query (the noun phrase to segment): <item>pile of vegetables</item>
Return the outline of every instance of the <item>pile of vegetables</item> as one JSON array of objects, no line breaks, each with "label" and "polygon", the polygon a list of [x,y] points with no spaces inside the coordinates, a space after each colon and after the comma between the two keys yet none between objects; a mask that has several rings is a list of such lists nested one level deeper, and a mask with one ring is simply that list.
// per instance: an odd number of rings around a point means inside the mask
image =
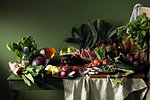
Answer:
[{"label": "pile of vegetables", "polygon": [[44,66],[40,65],[41,66],[29,66],[21,71],[21,77],[23,78],[25,83],[29,86],[31,86],[31,83],[34,83],[35,85],[35,78],[42,79],[44,79],[44,71],[43,73],[44,69]]},{"label": "pile of vegetables", "polygon": [[147,63],[148,47],[149,35],[148,37],[149,33],[148,35],[149,32],[150,24],[148,20],[148,18],[144,12],[143,14],[142,14],[138,16],[137,16],[136,20],[133,21],[128,23],[124,26],[122,26],[118,28],[117,27],[116,35],[117,33],[117,38],[120,39],[120,44],[121,42],[120,46],[124,49],[122,53],[124,54],[124,57],[120,59],[120,60],[126,64],[129,64],[135,66],[135,67],[143,65]]},{"label": "pile of vegetables", "polygon": [[[21,76],[24,80],[24,81],[29,87],[33,83],[40,81],[42,81],[46,78],[57,77],[62,78],[75,77],[79,77],[92,74],[116,74],[117,72],[124,73],[128,73],[133,74],[135,70],[130,70],[126,66],[130,67],[132,69],[132,67],[136,69],[137,68],[142,65],[146,66],[147,62],[148,36],[148,29],[150,28],[150,24],[145,14],[140,14],[136,20],[128,23],[124,26],[122,26],[116,29],[108,23],[103,20],[98,19],[90,21],[86,24],[82,24],[80,28],[72,28],[71,35],[72,33],[72,37],[66,38],[63,40],[68,43],[75,43],[79,44],[79,49],[72,46],[68,46],[63,48],[58,51],[58,56],[55,55],[56,51],[54,48],[45,48],[38,50],[37,45],[35,41],[31,36],[25,37],[17,43],[11,42],[7,44],[7,48],[11,51],[13,51],[17,57],[17,62],[10,62],[9,64],[12,71],[17,75]],[[29,64],[30,65],[23,69],[21,64],[23,53],[23,48],[28,46],[29,50]],[[119,66],[124,66],[125,68],[123,69]]]},{"label": "pile of vegetables", "polygon": [[103,20],[98,19],[90,21],[89,20],[88,24],[84,24],[80,26],[82,27],[78,28],[72,28],[72,33],[71,31],[72,37],[68,38],[65,38],[64,41],[68,43],[78,43],[79,45],[80,51],[83,47],[83,49],[91,48],[90,49],[94,48],[97,41],[101,41],[106,40],[112,36],[116,32],[113,26],[112,26],[108,23]]},{"label": "pile of vegetables", "polygon": [[[146,51],[148,48],[148,35],[147,33],[149,32],[150,24],[148,18],[144,12],[143,14],[142,14],[138,16],[137,16],[136,20],[133,21],[128,23],[124,26],[122,26],[118,28],[117,29],[117,34],[118,38],[121,38],[123,40],[129,40],[131,38],[133,43],[135,44],[133,45],[137,45],[137,46],[141,51],[142,52]],[[128,29],[128,34],[127,32]]]}]

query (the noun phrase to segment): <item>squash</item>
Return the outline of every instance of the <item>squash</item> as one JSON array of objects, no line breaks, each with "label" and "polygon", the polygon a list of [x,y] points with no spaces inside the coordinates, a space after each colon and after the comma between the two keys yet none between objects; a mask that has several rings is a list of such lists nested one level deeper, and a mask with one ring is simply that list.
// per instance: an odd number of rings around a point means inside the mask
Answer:
[{"label": "squash", "polygon": [[46,58],[50,58],[49,59],[53,58],[53,57],[56,52],[57,51],[53,48],[46,48],[45,50],[44,48]]}]

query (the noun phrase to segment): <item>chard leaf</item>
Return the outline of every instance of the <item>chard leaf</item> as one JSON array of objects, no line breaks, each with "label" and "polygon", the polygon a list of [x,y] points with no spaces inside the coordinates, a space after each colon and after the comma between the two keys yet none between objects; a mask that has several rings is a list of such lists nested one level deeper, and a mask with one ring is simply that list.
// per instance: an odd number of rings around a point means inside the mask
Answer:
[{"label": "chard leaf", "polygon": [[6,48],[7,46],[8,50],[12,51],[16,51],[15,50],[13,46],[13,44],[14,43],[10,42],[8,44],[7,42]]},{"label": "chard leaf", "polygon": [[15,55],[19,57],[23,57],[22,56],[21,52],[17,49],[15,49]]},{"label": "chard leaf", "polygon": [[32,73],[29,73],[25,74],[26,77],[27,78],[33,83],[34,83],[34,79],[32,75],[30,74]]},{"label": "chard leaf", "polygon": [[21,62],[21,57],[18,57],[17,55],[17,60],[20,64]]},{"label": "chard leaf", "polygon": [[31,86],[31,84],[29,80],[27,79],[25,75],[21,75],[21,76],[26,84],[29,86]]},{"label": "chard leaf", "polygon": [[144,37],[145,37],[147,32],[145,31],[141,31],[141,33],[143,36]]},{"label": "chard leaf", "polygon": [[41,78],[44,79],[44,73],[41,73]]}]

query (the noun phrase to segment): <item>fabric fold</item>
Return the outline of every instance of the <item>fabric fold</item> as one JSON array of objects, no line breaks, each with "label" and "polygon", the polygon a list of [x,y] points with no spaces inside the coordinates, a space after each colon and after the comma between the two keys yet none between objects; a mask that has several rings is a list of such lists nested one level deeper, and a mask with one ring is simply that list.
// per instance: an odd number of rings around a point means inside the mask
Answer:
[{"label": "fabric fold", "polygon": [[107,79],[105,78],[95,78],[82,77],[72,80],[68,79],[64,79],[63,81],[64,85],[64,96],[65,100],[123,100],[128,97],[128,95],[133,93],[134,92],[139,91],[140,96],[139,99],[142,100],[147,90],[147,86],[143,80],[144,79],[127,79],[126,83],[123,85],[114,86],[112,82],[113,79],[110,78],[107,82]]}]

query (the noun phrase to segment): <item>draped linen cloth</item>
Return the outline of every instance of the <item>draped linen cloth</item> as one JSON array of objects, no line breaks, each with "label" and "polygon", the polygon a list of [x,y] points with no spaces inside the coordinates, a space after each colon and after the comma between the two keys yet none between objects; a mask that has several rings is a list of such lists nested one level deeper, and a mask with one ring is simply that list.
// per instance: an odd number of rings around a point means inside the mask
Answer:
[{"label": "draped linen cloth", "polygon": [[[133,99],[133,97],[137,97],[137,95],[133,95],[131,100],[142,100],[147,90],[147,86],[143,80],[144,79],[134,78],[135,79],[131,78],[127,79],[127,80],[124,85],[113,86],[115,85],[112,82],[113,79],[112,78],[106,79],[108,78],[95,78],[83,77],[79,77],[79,78],[71,80],[69,79],[63,79],[64,89],[64,96],[65,100],[123,100],[130,94],[137,91],[139,92],[138,95],[138,99]],[[129,100],[128,98],[127,100]]]},{"label": "draped linen cloth", "polygon": [[133,9],[129,22],[134,21],[132,20],[136,20],[136,18],[139,14],[140,16],[140,9],[142,6],[142,4],[136,4]]}]

